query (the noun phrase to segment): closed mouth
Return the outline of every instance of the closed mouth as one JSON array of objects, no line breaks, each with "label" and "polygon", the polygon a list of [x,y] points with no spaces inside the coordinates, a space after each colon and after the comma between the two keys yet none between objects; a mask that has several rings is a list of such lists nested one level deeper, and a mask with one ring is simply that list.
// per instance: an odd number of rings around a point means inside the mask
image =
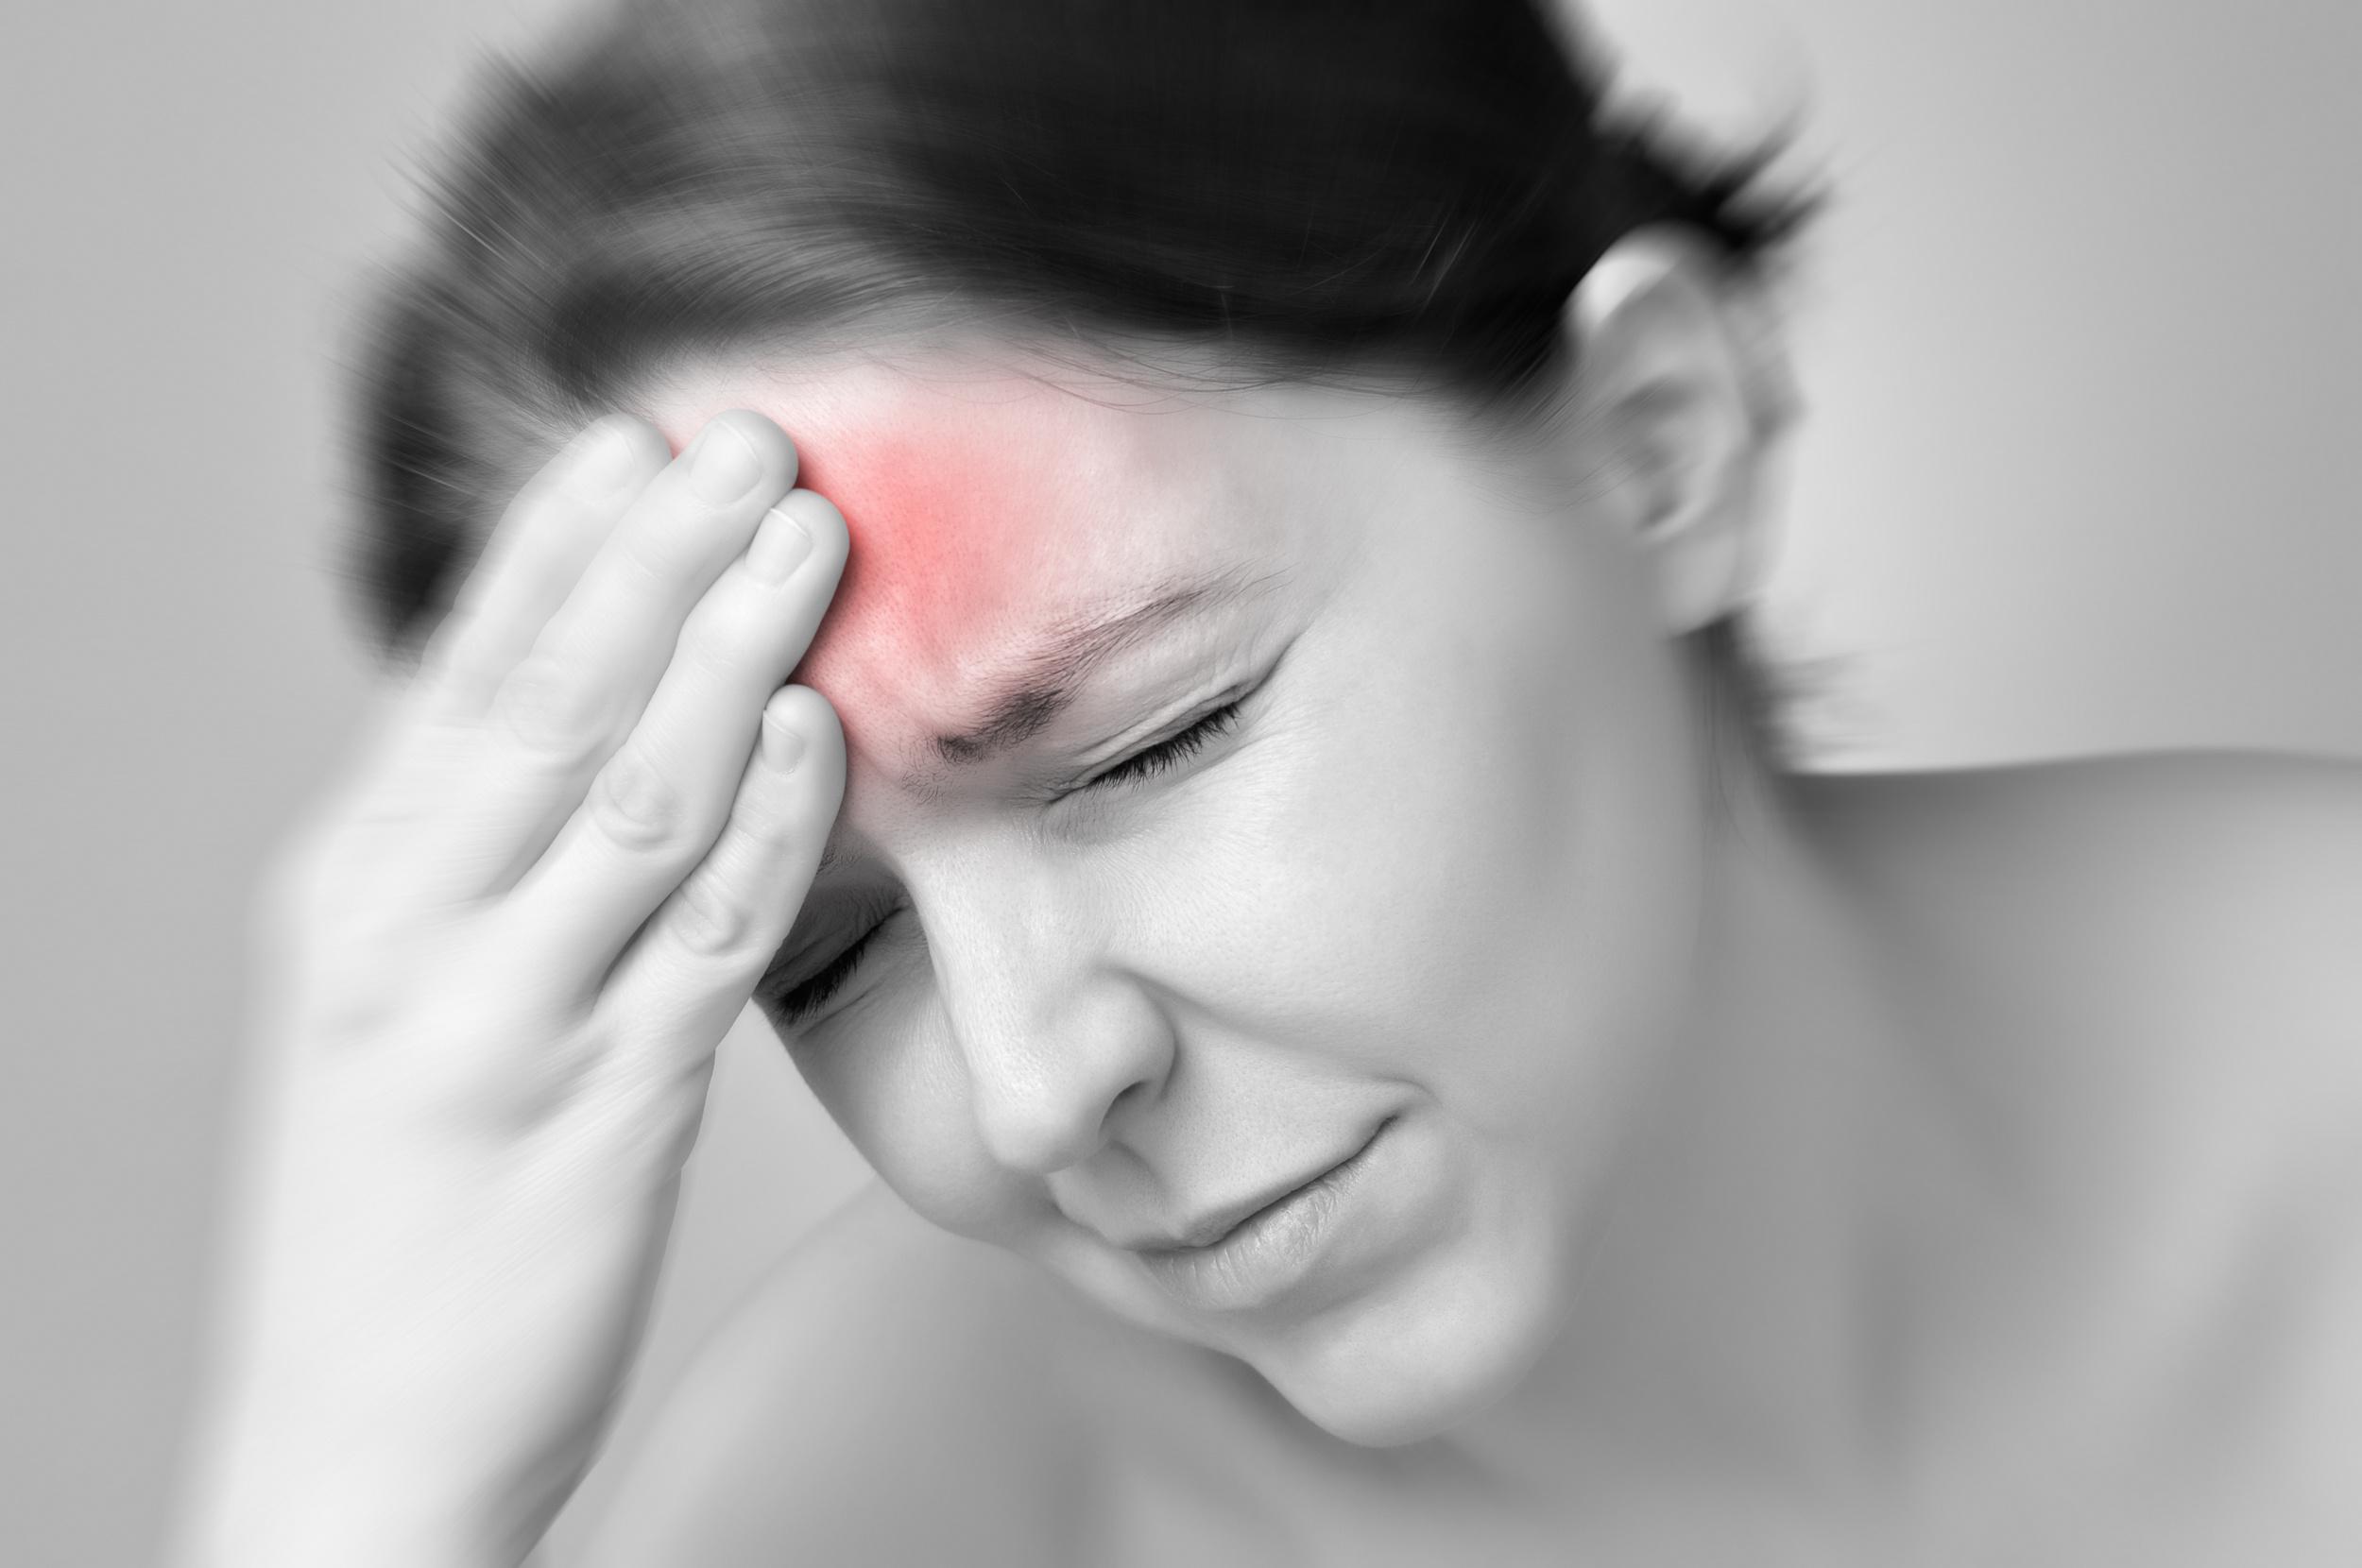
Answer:
[{"label": "closed mouth", "polygon": [[1255,1220],[1340,1173],[1361,1157],[1394,1120],[1389,1116],[1351,1154],[1306,1179],[1256,1203],[1252,1208],[1216,1216],[1195,1227],[1180,1240],[1133,1248],[1146,1257],[1170,1257],[1211,1251]]}]

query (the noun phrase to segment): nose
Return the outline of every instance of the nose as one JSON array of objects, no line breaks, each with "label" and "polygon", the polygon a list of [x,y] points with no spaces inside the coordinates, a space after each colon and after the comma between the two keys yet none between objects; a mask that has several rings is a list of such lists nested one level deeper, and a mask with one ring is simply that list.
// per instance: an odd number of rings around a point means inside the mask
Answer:
[{"label": "nose", "polygon": [[1121,1005],[1119,995],[1102,991],[1099,1005],[1068,1005],[1056,1029],[1039,1028],[993,1037],[980,1031],[962,1033],[963,1053],[969,1065],[973,1108],[980,1134],[996,1162],[1012,1171],[1041,1176],[1083,1163],[1110,1141],[1123,1107],[1153,1102],[1160,1089],[1171,1052],[1157,1042],[1162,1026]]},{"label": "nose", "polygon": [[1062,908],[1046,889],[1036,897],[943,901],[929,940],[940,1002],[967,1077],[973,1116],[982,1140],[996,1162],[1011,1171],[1040,1176],[1079,1164],[1106,1145],[1128,1109],[1155,1103],[1171,1071],[1175,1049],[1169,1025],[1143,986],[1119,963],[1108,929],[1080,899]]}]

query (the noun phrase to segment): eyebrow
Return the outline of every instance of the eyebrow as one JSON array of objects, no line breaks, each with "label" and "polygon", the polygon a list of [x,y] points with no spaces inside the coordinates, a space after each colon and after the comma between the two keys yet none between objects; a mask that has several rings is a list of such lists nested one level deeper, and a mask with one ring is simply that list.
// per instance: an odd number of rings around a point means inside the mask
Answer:
[{"label": "eyebrow", "polygon": [[[1032,737],[1072,704],[1094,670],[1113,656],[1178,626],[1244,604],[1283,584],[1292,573],[1283,569],[1256,573],[1236,567],[1191,574],[1176,574],[1153,582],[1144,598],[1133,593],[1087,606],[1060,623],[1025,653],[982,682],[982,717],[967,730],[935,737],[928,746],[938,765],[916,770],[907,786],[922,801],[935,796],[950,770],[973,765]],[[814,875],[819,878],[845,860],[833,833],[824,843]]]},{"label": "eyebrow", "polygon": [[934,752],[952,767],[969,765],[1030,739],[1071,704],[1095,669],[1106,660],[1177,625],[1238,605],[1276,581],[1278,572],[1252,576],[1235,568],[1161,581],[1126,608],[1098,604],[1064,622],[983,684],[982,719],[969,730],[934,738]]},{"label": "eyebrow", "polygon": [[[1113,657],[1182,625],[1246,603],[1282,583],[1289,574],[1283,571],[1254,571],[1232,567],[1192,574],[1172,575],[1112,601],[1090,604],[1070,614],[1017,657],[1006,661],[979,685],[978,721],[959,732],[935,736],[928,746],[933,765],[919,768],[908,784],[922,800],[940,787],[950,770],[971,766],[1019,744],[1041,730],[1072,704],[1096,670]],[[823,850],[822,867],[835,862],[832,844]]]}]

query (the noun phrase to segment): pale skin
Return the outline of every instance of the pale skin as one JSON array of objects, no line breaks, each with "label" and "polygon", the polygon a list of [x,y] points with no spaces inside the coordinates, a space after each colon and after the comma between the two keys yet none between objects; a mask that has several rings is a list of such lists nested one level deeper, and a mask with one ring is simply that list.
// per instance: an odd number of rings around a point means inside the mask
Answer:
[{"label": "pale skin", "polygon": [[[899,905],[847,983],[787,1040],[806,1079],[883,1180],[794,1258],[687,1382],[600,1535],[600,1561],[1219,1561],[1647,1560],[2031,1560],[2078,1542],[2174,1550],[2344,1525],[2336,1457],[2362,1431],[2362,1270],[2357,1227],[2362,1017],[2345,961],[2362,907],[2362,786],[2336,763],[2187,758],[1964,775],[1735,781],[1736,831],[1713,822],[1683,637],[1748,599],[1767,551],[1760,490],[1779,374],[1754,318],[1684,247],[1642,235],[1586,278],[1566,311],[1583,352],[1562,419],[1511,450],[1417,399],[1290,386],[1172,395],[1049,379],[1012,349],[862,362],[686,364],[651,395],[656,422],[609,421],[530,487],[352,781],[288,860],[265,1039],[283,1112],[256,1161],[249,1247],[183,1541],[184,1561],[518,1562],[567,1494],[626,1366],[714,1045],[783,939],[815,970]],[[1162,1291],[1132,1248],[1344,1151],[1381,1125],[1355,1251],[1280,1303],[1212,1311]],[[984,678],[1075,605],[1208,570],[1253,589],[1102,662],[1067,707],[1001,753],[952,769],[932,740],[969,726]],[[1237,721],[1164,772],[1089,783],[1236,696]],[[751,478],[731,500],[699,495],[695,436],[742,441]],[[775,503],[811,540],[777,582],[748,547]]]}]

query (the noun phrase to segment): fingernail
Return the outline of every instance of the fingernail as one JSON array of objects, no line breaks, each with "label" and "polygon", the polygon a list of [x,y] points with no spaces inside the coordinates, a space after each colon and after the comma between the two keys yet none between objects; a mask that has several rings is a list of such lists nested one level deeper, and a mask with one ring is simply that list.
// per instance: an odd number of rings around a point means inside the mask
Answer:
[{"label": "fingernail", "polygon": [[749,442],[729,426],[710,422],[696,442],[690,475],[693,489],[706,503],[716,505],[738,500],[752,488],[762,474],[762,460]]},{"label": "fingernail", "polygon": [[801,734],[786,726],[785,722],[774,713],[766,711],[762,729],[761,746],[765,762],[774,771],[782,775],[792,773],[805,755],[806,743]]},{"label": "fingernail", "polygon": [[771,585],[783,584],[811,552],[813,540],[804,528],[782,507],[773,507],[763,518],[745,555],[748,571],[758,581]]}]

